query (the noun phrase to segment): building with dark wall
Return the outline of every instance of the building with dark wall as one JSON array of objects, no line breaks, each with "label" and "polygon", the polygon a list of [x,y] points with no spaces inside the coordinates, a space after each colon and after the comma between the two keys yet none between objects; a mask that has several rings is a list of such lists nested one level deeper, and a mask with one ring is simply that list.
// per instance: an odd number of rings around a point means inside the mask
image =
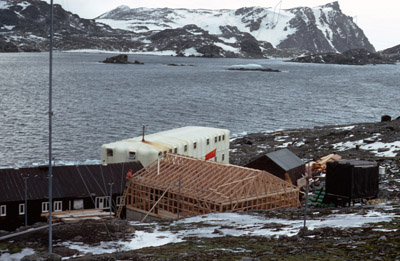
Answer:
[{"label": "building with dark wall", "polygon": [[336,204],[344,203],[349,203],[354,200],[373,198],[377,197],[379,192],[379,167],[376,162],[356,160],[343,160],[339,161],[327,162],[326,185],[326,194],[327,192],[326,202],[332,202]]},{"label": "building with dark wall", "polygon": [[303,176],[305,172],[305,163],[298,157],[288,149],[284,149],[275,151],[262,156],[244,166],[247,167],[266,171],[282,179],[292,183],[292,184],[297,185],[297,180]]},{"label": "building with dark wall", "polygon": [[[112,186],[112,193],[113,211],[119,203],[123,192],[125,188],[126,174],[131,169],[133,173],[143,168],[139,160],[134,162],[103,165],[91,165],[57,166],[53,167],[53,212],[81,209],[87,209],[96,208],[109,210],[110,190]],[[48,203],[48,166],[43,167],[12,169],[0,169],[0,230],[13,230],[25,224],[25,212],[27,213],[28,219],[28,225],[41,221],[47,221],[41,217],[41,214],[48,213],[49,208]],[[25,210],[25,183],[24,178],[26,178],[27,203],[27,207]]]}]

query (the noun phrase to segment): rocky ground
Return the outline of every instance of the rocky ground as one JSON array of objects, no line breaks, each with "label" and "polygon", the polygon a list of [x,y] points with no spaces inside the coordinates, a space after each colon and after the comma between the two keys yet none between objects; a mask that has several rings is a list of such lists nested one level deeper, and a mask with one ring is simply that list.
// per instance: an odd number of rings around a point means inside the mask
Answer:
[{"label": "rocky ground", "polygon": [[[391,215],[392,220],[344,228],[330,226],[298,231],[297,235],[261,236],[249,236],[245,235],[235,236],[227,235],[214,238],[209,238],[186,236],[183,241],[155,247],[149,247],[123,252],[115,248],[111,254],[94,255],[90,253],[78,253],[78,250],[69,248],[63,242],[80,242],[87,245],[101,247],[102,241],[122,240],[131,238],[135,231],[169,230],[175,233],[190,226],[198,228],[210,226],[202,221],[181,227],[171,221],[164,221],[157,224],[133,225],[123,221],[93,222],[88,221],[76,224],[54,226],[54,251],[58,256],[71,257],[80,260],[400,260],[400,157],[400,149],[396,143],[400,136],[400,120],[382,122],[353,124],[344,126],[326,126],[309,129],[286,130],[281,132],[251,134],[234,139],[231,143],[231,164],[244,165],[263,154],[285,147],[289,149],[305,161],[314,160],[331,153],[337,153],[346,159],[354,159],[375,160],[386,169],[386,173],[380,176],[380,189],[379,200],[371,205],[359,204],[350,207],[308,208],[308,218],[319,222],[336,214],[375,216]],[[39,255],[27,260],[37,260],[41,253],[47,253],[48,238],[47,231],[43,230],[14,238],[8,241],[0,242],[0,257],[2,252],[16,253],[27,247],[35,250]],[[249,214],[265,217],[269,219],[303,220],[304,207],[265,211],[256,211]],[[268,223],[270,230],[277,231],[284,229],[286,224]],[[221,226],[213,232],[218,233],[226,227]]]},{"label": "rocky ground", "polygon": [[365,49],[352,49],[342,52],[344,53],[315,53],[310,55],[300,56],[291,60],[292,62],[309,63],[317,63],[334,64],[355,65],[378,64],[395,64],[397,61],[396,56],[386,55],[379,53],[371,52]]}]

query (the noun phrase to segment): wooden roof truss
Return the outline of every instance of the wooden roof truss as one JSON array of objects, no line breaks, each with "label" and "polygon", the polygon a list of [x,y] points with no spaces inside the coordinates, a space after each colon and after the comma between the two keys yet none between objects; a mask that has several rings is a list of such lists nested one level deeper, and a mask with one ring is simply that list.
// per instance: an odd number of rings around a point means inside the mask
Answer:
[{"label": "wooden roof truss", "polygon": [[127,208],[149,215],[161,218],[169,218],[186,217],[215,212],[224,212],[245,211],[255,209],[272,209],[286,207],[299,206],[299,192],[298,188],[289,183],[278,178],[267,172],[231,165],[201,160],[174,154],[168,154],[167,156],[157,161],[138,172],[132,178],[127,195]]}]

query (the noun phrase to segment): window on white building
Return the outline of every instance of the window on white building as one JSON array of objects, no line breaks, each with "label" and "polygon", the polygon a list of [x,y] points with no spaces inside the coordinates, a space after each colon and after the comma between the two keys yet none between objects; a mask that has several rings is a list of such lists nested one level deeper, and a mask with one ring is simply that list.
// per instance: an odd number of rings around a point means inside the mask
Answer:
[{"label": "window on white building", "polygon": [[6,216],[6,205],[1,205],[0,208],[0,216]]},{"label": "window on white building", "polygon": [[25,213],[25,204],[19,204],[19,215],[24,215]]},{"label": "window on white building", "polygon": [[129,159],[134,160],[136,159],[136,153],[134,152],[129,152]]}]

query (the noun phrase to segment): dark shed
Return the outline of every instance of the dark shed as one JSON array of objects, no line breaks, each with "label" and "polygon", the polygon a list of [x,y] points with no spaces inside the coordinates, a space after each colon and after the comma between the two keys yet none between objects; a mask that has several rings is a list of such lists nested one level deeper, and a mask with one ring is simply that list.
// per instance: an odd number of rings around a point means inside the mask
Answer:
[{"label": "dark shed", "polygon": [[290,182],[295,185],[297,185],[297,180],[301,178],[305,171],[305,163],[298,157],[288,149],[284,149],[275,151],[262,156],[255,160],[245,165],[245,167],[257,169],[266,171],[282,179]]},{"label": "dark shed", "polygon": [[[113,203],[117,204],[119,196],[122,194],[125,187],[125,177],[129,169],[132,169],[133,173],[143,168],[139,161],[113,164],[105,165],[89,165],[57,166],[53,167],[53,189],[54,211],[63,211],[77,209],[101,208],[105,209],[109,208],[110,183],[112,186]],[[40,215],[46,212],[46,201],[48,206],[48,166],[42,166],[40,167],[13,169],[0,169],[0,229],[12,230],[24,224],[24,219],[25,207],[23,206],[25,201],[25,185],[23,176],[27,177],[26,181],[27,187],[27,203],[28,225],[42,220]]]},{"label": "dark shed", "polygon": [[374,198],[378,196],[379,190],[379,168],[377,162],[354,160],[343,160],[339,161],[327,162],[326,185],[327,200],[340,200],[343,202],[351,202],[352,200],[359,199]]}]

